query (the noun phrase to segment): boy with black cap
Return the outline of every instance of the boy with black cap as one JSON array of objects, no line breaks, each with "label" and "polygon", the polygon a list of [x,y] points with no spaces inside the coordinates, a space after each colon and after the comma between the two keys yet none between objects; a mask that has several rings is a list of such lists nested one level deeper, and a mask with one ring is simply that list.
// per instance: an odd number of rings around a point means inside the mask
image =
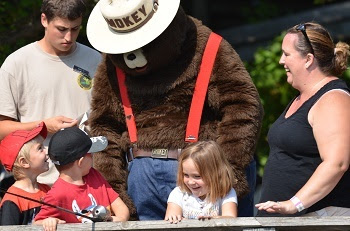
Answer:
[{"label": "boy with black cap", "polygon": [[[38,175],[45,172],[49,169],[48,157],[46,151],[43,146],[43,142],[47,135],[47,130],[45,125],[42,121],[38,126],[31,130],[18,130],[7,135],[0,143],[0,161],[8,172],[12,172],[16,181],[8,190],[1,202],[0,207],[0,225],[22,225],[31,224],[35,215],[39,212],[41,204],[23,198],[18,196],[28,197],[38,201],[42,199],[50,188],[49,186],[38,183],[37,180]],[[14,194],[19,195],[19,196],[12,195]]]},{"label": "boy with black cap", "polygon": [[[106,148],[107,144],[107,139],[102,136],[89,138],[88,135],[77,127],[69,127],[61,130],[54,134],[50,140],[48,152],[51,160],[52,160],[59,172],[59,177],[45,197],[44,201],[49,204],[61,207],[88,216],[92,216],[91,212],[95,206],[101,205],[111,212],[111,221],[127,221],[129,218],[129,211],[127,207],[121,199],[118,193],[113,190],[109,184],[98,171],[92,168],[92,153],[99,152]],[[63,220],[68,223],[82,223],[91,222],[89,219],[47,206],[43,205],[39,213],[35,218],[36,224],[43,224],[45,228],[56,228],[57,223]]]}]

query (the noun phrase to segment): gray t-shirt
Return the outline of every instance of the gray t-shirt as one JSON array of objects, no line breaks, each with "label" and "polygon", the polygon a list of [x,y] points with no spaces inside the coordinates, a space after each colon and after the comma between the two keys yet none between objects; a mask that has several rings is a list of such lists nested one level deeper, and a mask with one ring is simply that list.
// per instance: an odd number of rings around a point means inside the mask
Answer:
[{"label": "gray t-shirt", "polygon": [[[62,115],[74,119],[90,109],[91,93],[94,75],[98,65],[102,59],[101,54],[95,50],[78,43],[74,52],[66,56],[57,56],[51,55],[43,51],[38,44],[38,42],[34,42],[23,47],[14,52],[6,58],[0,69],[0,115],[7,116],[22,122],[30,122]],[[56,170],[50,167],[49,172],[43,174],[52,174],[51,179],[48,181],[38,178],[41,183],[52,184],[58,175]],[[52,134],[49,134],[44,143],[46,147]]]},{"label": "gray t-shirt", "polygon": [[0,114],[6,116],[16,119],[22,122],[29,122],[56,116],[63,115],[68,117],[75,118],[82,114],[90,108],[91,90],[89,83],[89,78],[84,78],[83,74],[88,75],[92,79],[95,73],[97,66],[101,60],[101,55],[96,51],[81,44],[77,43],[77,47],[72,54],[65,56],[54,56],[43,52],[36,41],[23,47],[11,54],[2,65],[0,71]]}]

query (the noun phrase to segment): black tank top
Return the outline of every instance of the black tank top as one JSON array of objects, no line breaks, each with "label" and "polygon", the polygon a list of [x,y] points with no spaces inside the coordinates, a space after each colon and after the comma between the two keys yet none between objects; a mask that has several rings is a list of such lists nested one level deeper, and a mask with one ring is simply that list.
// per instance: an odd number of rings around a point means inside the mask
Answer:
[{"label": "black tank top", "polygon": [[[349,89],[343,80],[337,79],[328,83],[309,99],[293,114],[287,118],[284,117],[293,100],[289,104],[284,111],[271,127],[268,133],[268,140],[270,148],[270,152],[264,173],[262,185],[262,192],[260,202],[264,202],[269,200],[276,201],[282,201],[287,200],[294,196],[306,183],[321,162],[320,156],[311,126],[308,121],[308,113],[312,107],[323,94],[333,89],[342,89],[349,92]],[[305,210],[291,216],[297,216],[324,208],[328,206],[346,207],[350,209],[350,172],[347,171],[336,186],[326,197]],[[257,216],[287,216],[278,214],[270,214],[263,211],[259,211]]]}]

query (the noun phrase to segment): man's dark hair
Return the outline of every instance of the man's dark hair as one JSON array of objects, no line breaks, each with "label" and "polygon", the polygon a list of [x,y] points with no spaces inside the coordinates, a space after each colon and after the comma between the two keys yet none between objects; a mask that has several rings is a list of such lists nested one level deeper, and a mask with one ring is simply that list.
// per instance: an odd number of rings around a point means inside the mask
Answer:
[{"label": "man's dark hair", "polygon": [[43,0],[43,2],[41,8],[41,12],[45,14],[47,19],[49,22],[56,17],[65,18],[70,20],[74,20],[84,15],[86,10],[86,5],[84,1],[85,0]]}]

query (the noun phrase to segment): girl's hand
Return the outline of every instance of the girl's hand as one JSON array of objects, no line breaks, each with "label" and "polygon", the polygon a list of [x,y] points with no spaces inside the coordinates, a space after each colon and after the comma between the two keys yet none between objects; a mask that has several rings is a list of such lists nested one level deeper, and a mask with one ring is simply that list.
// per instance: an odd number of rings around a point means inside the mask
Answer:
[{"label": "girl's hand", "polygon": [[290,214],[293,214],[297,212],[297,210],[294,204],[289,200],[281,202],[268,201],[263,203],[256,204],[255,207],[259,210],[264,210],[270,213]]},{"label": "girl's hand", "polygon": [[216,217],[208,216],[198,216],[198,220],[207,220],[205,219],[211,220],[209,219],[214,218]]},{"label": "girl's hand", "polygon": [[182,214],[182,208],[178,205],[174,203],[170,202],[169,201],[167,208],[164,221],[170,221],[168,222],[173,223],[175,224],[179,222],[183,219]]},{"label": "girl's hand", "polygon": [[169,215],[168,215],[165,217],[165,221],[170,221],[168,222],[173,223],[175,224],[179,222],[181,222],[182,218],[182,215],[171,214]]}]

